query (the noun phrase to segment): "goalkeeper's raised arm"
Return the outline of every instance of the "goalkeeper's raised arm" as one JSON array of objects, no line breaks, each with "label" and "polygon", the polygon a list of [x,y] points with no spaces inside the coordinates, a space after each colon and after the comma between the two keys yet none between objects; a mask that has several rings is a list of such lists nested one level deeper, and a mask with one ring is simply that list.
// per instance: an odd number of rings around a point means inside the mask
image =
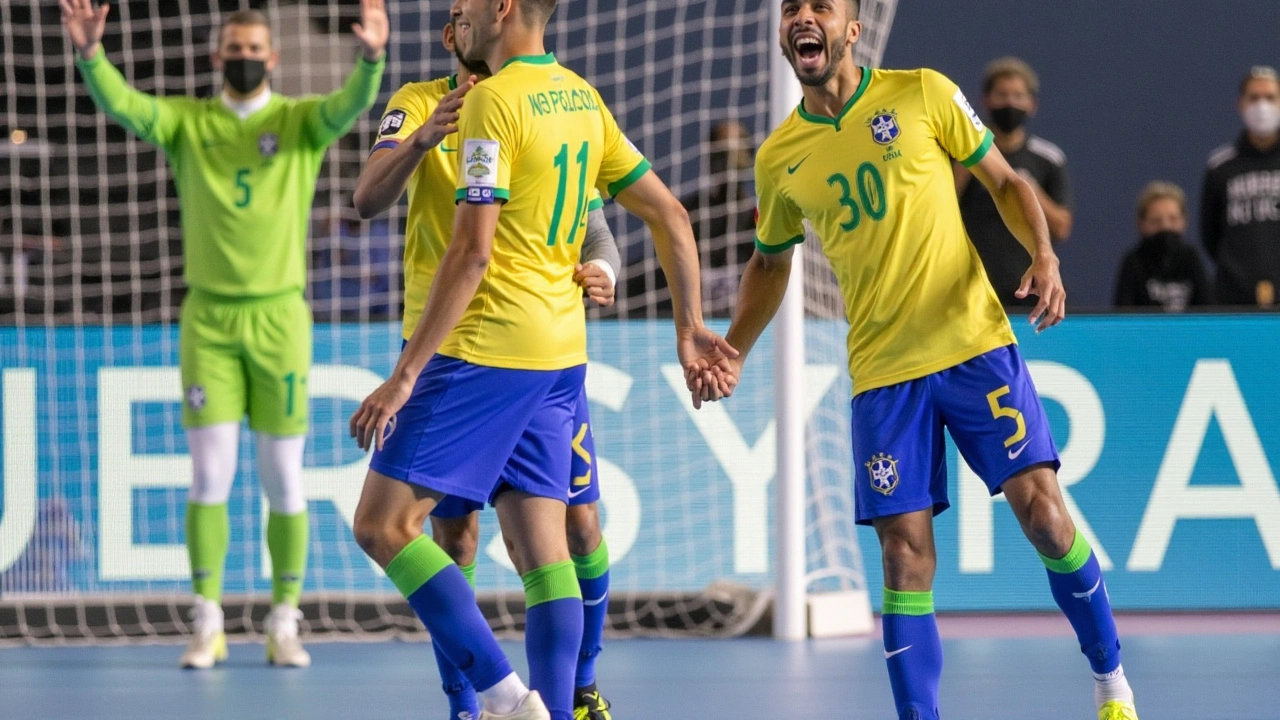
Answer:
[{"label": "goalkeeper's raised arm", "polygon": [[[60,0],[63,24],[69,40],[77,52],[77,64],[96,104],[121,125],[141,138],[168,150],[182,119],[183,104],[172,99],[151,96],[131,88],[117,69],[104,58],[100,45],[110,8],[106,3],[95,7],[93,0]],[[305,106],[311,111],[306,123],[313,144],[325,147],[350,130],[355,121],[373,105],[381,80],[384,50],[389,36],[389,24],[382,0],[362,0],[362,21],[351,28],[361,45],[362,59],[341,90]],[[220,35],[220,47],[214,58],[215,69],[223,70],[226,80],[222,96],[234,100],[245,100],[258,97],[268,90],[268,75],[278,62],[278,55],[268,45],[233,43],[225,48],[225,32]],[[236,13],[232,18],[261,17],[256,13]],[[248,24],[228,21],[227,26]]]}]

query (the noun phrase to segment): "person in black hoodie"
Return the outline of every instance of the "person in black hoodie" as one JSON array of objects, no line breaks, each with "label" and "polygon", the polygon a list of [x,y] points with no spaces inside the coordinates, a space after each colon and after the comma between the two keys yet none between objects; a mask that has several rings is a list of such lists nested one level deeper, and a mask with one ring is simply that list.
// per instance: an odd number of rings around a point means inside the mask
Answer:
[{"label": "person in black hoodie", "polygon": [[1220,304],[1270,307],[1276,302],[1276,288],[1280,283],[1280,77],[1272,67],[1255,67],[1247,74],[1240,87],[1238,105],[1245,129],[1234,143],[1215,150],[1210,156],[1204,182],[1201,214],[1202,238],[1205,248],[1218,265],[1216,296]]},{"label": "person in black hoodie", "polygon": [[1205,272],[1196,249],[1184,240],[1187,223],[1185,193],[1175,184],[1164,182],[1153,182],[1144,189],[1138,200],[1138,230],[1141,237],[1140,243],[1126,254],[1120,271],[1115,294],[1115,306],[1120,307],[1159,307],[1165,312],[1183,312],[1191,305],[1208,305],[1211,300]]}]

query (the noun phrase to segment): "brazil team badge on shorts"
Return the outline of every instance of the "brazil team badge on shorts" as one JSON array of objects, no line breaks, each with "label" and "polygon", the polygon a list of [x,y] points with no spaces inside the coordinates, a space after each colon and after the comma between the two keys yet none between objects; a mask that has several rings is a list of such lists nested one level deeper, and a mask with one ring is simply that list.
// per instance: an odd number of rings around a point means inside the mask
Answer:
[{"label": "brazil team badge on shorts", "polygon": [[879,145],[890,145],[900,137],[901,130],[897,120],[897,113],[893,110],[881,110],[872,118],[867,123],[872,132],[873,140]]},{"label": "brazil team badge on shorts", "polygon": [[203,386],[199,385],[192,385],[187,389],[186,397],[188,405],[192,411],[199,412],[205,407],[206,401],[206,394]]},{"label": "brazil team badge on shorts", "polygon": [[888,454],[881,453],[874,456],[869,462],[865,463],[869,473],[871,487],[877,492],[887,496],[892,494],[899,484],[900,478],[897,469],[897,460]]}]

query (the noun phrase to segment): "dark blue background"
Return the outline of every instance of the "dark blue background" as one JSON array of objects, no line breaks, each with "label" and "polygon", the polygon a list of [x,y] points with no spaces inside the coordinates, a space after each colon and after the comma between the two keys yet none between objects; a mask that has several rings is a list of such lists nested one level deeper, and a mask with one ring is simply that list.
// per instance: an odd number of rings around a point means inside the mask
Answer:
[{"label": "dark blue background", "polygon": [[[1157,178],[1174,181],[1186,190],[1196,217],[1203,171],[1208,152],[1234,138],[1241,128],[1234,102],[1240,77],[1253,64],[1280,65],[1280,3],[1273,0],[1108,0],[1061,3],[1020,0],[901,0],[883,65],[887,67],[929,66],[949,74],[978,106],[983,66],[993,58],[1012,53],[1032,63],[1042,79],[1041,110],[1031,129],[1066,150],[1076,193],[1076,222],[1071,240],[1060,247],[1068,290],[1076,307],[1109,304],[1122,252],[1135,241],[1134,214],[1136,196],[1146,183]],[[1198,243],[1198,220],[1193,220],[1191,236]]]}]

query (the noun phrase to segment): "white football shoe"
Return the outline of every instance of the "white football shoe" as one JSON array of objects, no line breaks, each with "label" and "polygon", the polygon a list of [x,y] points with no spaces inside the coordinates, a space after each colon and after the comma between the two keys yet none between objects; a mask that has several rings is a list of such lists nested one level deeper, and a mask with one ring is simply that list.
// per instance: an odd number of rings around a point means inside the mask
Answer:
[{"label": "white football shoe", "polygon": [[228,652],[224,630],[224,622],[223,611],[219,604],[198,596],[189,615],[193,622],[193,635],[179,663],[182,668],[201,669],[208,669],[227,659]]},{"label": "white football shoe", "polygon": [[498,714],[482,709],[479,720],[551,720],[551,716],[537,691],[530,691],[516,709],[511,714]]},{"label": "white football shoe", "polygon": [[304,668],[311,666],[311,656],[303,647],[299,639],[299,622],[303,616],[301,611],[291,605],[280,604],[274,606],[266,621],[267,642],[266,649],[268,663],[275,666]]}]

